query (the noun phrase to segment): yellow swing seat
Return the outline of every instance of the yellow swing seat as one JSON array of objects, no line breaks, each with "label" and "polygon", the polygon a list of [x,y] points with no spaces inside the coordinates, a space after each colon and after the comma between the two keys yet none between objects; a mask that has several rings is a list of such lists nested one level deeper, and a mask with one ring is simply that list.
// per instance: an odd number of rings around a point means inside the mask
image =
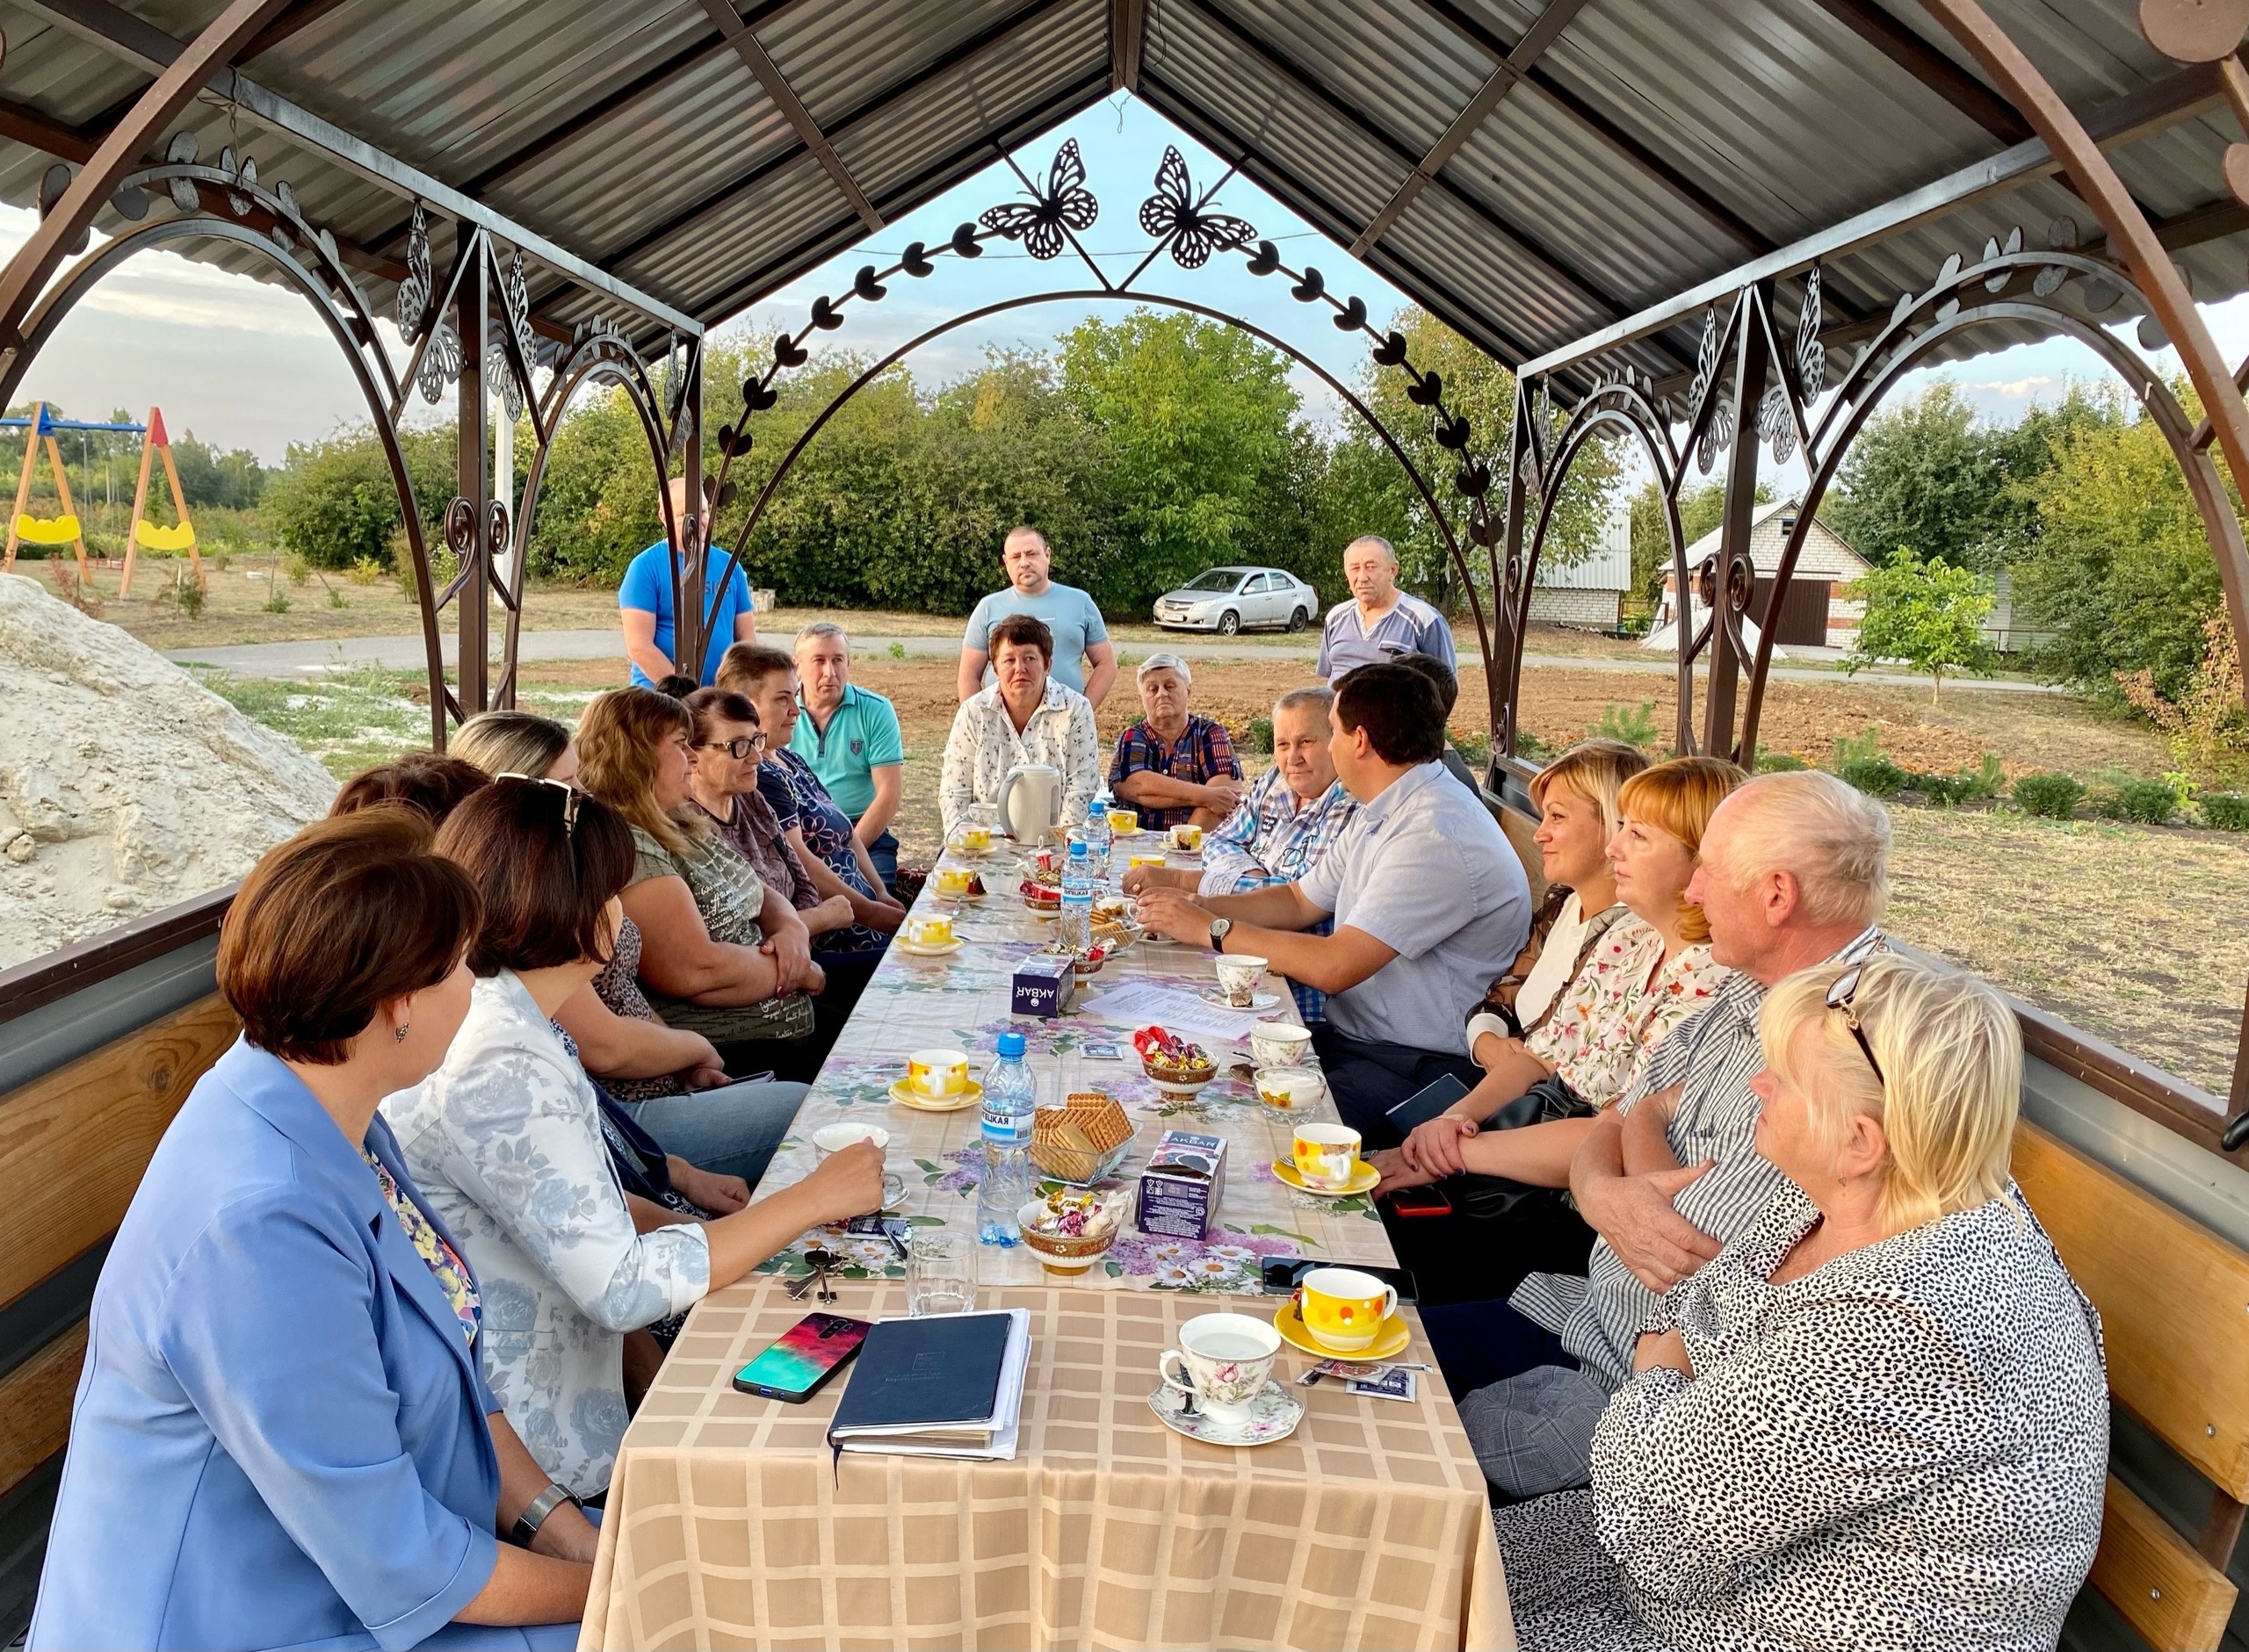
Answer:
[{"label": "yellow swing seat", "polygon": [[191,523],[183,523],[170,528],[144,521],[135,523],[134,537],[141,547],[154,552],[180,552],[194,548],[197,541]]},{"label": "yellow swing seat", "polygon": [[37,517],[20,513],[16,519],[16,532],[19,542],[54,546],[70,545],[82,537],[81,523],[75,515],[67,514],[53,518]]}]

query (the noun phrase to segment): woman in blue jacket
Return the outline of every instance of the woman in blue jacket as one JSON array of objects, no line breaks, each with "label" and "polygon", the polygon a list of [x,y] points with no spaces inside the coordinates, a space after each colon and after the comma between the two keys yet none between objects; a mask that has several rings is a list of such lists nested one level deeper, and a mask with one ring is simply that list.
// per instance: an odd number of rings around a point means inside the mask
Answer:
[{"label": "woman in blue jacket", "polygon": [[106,1259],[90,1316],[89,1344],[31,1636],[35,1648],[571,1647],[589,1585],[595,1530],[525,1451],[479,1373],[480,1303],[472,1272],[409,1179],[376,1104],[435,1070],[466,1011],[472,981],[463,959],[479,916],[475,891],[458,869],[430,854],[427,822],[389,804],[315,824],[267,855],[242,885],[221,932],[217,977],[244,1034],[198,1084],[159,1146]]}]

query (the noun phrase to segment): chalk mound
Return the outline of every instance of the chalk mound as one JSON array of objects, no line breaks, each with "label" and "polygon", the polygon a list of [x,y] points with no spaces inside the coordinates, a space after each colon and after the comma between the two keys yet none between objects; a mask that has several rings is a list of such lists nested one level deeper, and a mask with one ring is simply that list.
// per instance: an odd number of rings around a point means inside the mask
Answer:
[{"label": "chalk mound", "polygon": [[240,712],[126,631],[87,617],[25,576],[0,575],[0,968],[39,956],[240,877],[264,850],[326,811],[337,786],[320,763]]}]

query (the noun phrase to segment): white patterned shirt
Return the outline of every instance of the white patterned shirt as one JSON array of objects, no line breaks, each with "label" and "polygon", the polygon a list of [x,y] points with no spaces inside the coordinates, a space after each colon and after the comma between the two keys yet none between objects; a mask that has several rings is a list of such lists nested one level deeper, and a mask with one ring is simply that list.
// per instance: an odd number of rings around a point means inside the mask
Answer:
[{"label": "white patterned shirt", "polygon": [[1041,703],[1018,733],[994,684],[969,697],[958,711],[944,753],[939,802],[944,829],[950,833],[965,809],[973,804],[998,804],[1008,771],[1021,764],[1050,764],[1062,775],[1061,821],[1067,826],[1085,819],[1090,801],[1103,785],[1104,773],[1094,711],[1087,697],[1050,676]]},{"label": "white patterned shirt", "polygon": [[1731,971],[1714,963],[1707,943],[1683,947],[1667,961],[1660,933],[1629,912],[1598,937],[1588,957],[1557,995],[1550,1014],[1524,1040],[1526,1050],[1555,1070],[1583,1100],[1596,1109],[1605,1108],[1623,1096],[1641,1060],[1687,1017],[1707,1006]]}]

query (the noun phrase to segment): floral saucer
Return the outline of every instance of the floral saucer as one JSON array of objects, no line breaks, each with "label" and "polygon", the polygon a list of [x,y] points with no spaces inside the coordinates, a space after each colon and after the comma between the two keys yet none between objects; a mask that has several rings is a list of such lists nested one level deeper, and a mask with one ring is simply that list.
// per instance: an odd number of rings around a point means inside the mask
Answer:
[{"label": "floral saucer", "polygon": [[1199,1402],[1189,1410],[1190,1395],[1167,1382],[1147,1396],[1149,1407],[1165,1425],[1183,1435],[1205,1443],[1227,1446],[1248,1446],[1275,1442],[1291,1436],[1305,1416],[1305,1406],[1276,1381],[1269,1379],[1262,1391],[1252,1398],[1246,1416],[1220,1419],[1212,1417]]}]

